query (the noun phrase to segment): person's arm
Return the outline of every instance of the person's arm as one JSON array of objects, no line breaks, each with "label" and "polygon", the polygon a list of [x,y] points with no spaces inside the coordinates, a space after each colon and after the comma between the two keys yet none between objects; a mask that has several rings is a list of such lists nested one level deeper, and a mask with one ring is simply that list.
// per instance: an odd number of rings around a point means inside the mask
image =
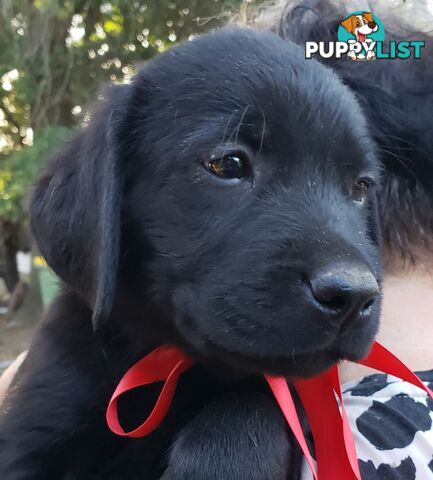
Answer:
[{"label": "person's arm", "polygon": [[16,373],[23,361],[27,353],[26,351],[20,354],[15,360],[3,373],[0,377],[0,406],[6,396],[8,390],[10,385],[11,384]]}]

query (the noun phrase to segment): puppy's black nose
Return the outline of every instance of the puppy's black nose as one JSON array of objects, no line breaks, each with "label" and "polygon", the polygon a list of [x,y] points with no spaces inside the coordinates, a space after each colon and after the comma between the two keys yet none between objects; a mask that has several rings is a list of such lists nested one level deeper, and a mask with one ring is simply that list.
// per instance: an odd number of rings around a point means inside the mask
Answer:
[{"label": "puppy's black nose", "polygon": [[376,22],[372,21],[374,22],[369,22],[368,25],[371,29],[374,29],[376,26]]},{"label": "puppy's black nose", "polygon": [[343,321],[350,315],[355,316],[368,313],[370,309],[379,295],[379,286],[374,276],[369,270],[359,267],[351,267],[351,268],[323,271],[314,276],[310,280],[310,287],[314,297],[322,309],[336,319]]}]

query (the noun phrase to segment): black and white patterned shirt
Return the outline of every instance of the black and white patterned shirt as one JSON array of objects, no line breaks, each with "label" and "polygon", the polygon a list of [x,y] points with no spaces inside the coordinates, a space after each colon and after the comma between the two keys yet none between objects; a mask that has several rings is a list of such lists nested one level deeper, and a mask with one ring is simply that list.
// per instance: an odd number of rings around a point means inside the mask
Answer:
[{"label": "black and white patterned shirt", "polygon": [[[433,401],[425,392],[410,384],[387,374],[374,374],[346,384],[342,386],[345,405],[356,444],[362,480],[433,480]],[[433,388],[433,370],[426,372],[421,372],[417,374],[428,387]],[[308,466],[304,463],[302,480],[310,480],[312,476]]]}]

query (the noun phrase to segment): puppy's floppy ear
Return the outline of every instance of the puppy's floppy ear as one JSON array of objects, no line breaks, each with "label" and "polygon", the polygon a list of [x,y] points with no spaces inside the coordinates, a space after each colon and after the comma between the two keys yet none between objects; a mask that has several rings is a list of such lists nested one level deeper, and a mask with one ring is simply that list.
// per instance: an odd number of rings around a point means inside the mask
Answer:
[{"label": "puppy's floppy ear", "polygon": [[340,25],[344,27],[348,32],[353,34],[354,32],[355,27],[356,23],[356,17],[353,15],[352,15],[346,19],[342,21],[341,21]]},{"label": "puppy's floppy ear", "polygon": [[53,159],[35,187],[30,208],[32,230],[41,252],[53,270],[87,300],[93,312],[94,327],[110,313],[116,286],[119,257],[121,221],[121,209],[124,169],[121,165],[121,131],[125,123],[131,86],[112,87],[108,97],[93,116],[88,126],[80,133]]},{"label": "puppy's floppy ear", "polygon": [[374,22],[373,16],[371,12],[363,12],[362,14],[365,19],[366,19],[368,23]]}]

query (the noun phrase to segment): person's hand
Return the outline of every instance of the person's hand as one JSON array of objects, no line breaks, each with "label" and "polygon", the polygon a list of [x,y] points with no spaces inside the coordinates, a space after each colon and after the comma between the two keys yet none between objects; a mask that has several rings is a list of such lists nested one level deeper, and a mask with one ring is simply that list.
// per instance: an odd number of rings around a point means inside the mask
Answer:
[{"label": "person's hand", "polygon": [[9,367],[5,371],[0,377],[0,406],[6,395],[9,387],[12,382],[15,375],[18,369],[22,363],[26,356],[27,352],[26,351],[21,353]]}]

